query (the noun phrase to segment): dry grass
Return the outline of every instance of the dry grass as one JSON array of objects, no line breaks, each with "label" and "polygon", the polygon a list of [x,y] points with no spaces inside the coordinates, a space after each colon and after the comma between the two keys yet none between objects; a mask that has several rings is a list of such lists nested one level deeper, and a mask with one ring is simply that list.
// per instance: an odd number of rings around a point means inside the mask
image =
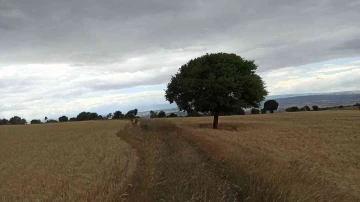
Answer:
[{"label": "dry grass", "polygon": [[315,201],[360,201],[360,127],[359,123],[360,115],[359,111],[326,111],[322,112],[288,113],[284,114],[220,117],[220,126],[225,130],[210,130],[211,117],[171,120],[184,130],[181,134],[201,148],[210,152],[214,159],[224,159],[234,165],[238,165],[246,172],[262,181],[267,181],[278,187],[289,201],[293,196],[302,200]]},{"label": "dry grass", "polygon": [[126,122],[114,121],[99,121],[95,122],[83,122],[59,124],[51,124],[20,126],[0,126],[0,201],[118,201],[121,195],[122,187],[136,166],[136,160],[135,151],[125,142],[116,137],[116,133],[125,126]]}]

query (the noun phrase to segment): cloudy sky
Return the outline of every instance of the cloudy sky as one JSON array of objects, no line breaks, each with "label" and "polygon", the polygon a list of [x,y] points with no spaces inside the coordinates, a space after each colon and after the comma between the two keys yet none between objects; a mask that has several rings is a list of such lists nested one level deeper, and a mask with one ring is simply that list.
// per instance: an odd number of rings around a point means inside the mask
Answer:
[{"label": "cloudy sky", "polygon": [[165,103],[164,90],[171,75],[175,73],[179,67],[190,59],[210,52],[231,52],[255,61],[259,66],[258,73],[265,79],[270,95],[285,94],[326,92],[350,90],[359,90],[360,70],[360,0],[304,0],[300,1],[278,0],[269,1],[261,0],[175,0],[60,0],[0,0],[0,117],[10,118],[13,114],[29,118],[42,118],[46,116],[56,118],[60,115],[75,115],[82,111],[96,111],[103,114],[119,109],[125,111],[134,107],[144,110]]}]

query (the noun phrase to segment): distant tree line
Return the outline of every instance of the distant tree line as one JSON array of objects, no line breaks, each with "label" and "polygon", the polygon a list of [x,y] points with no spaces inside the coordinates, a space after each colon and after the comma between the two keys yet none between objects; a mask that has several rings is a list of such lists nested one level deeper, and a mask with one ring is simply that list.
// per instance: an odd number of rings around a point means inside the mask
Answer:
[{"label": "distant tree line", "polygon": [[[139,118],[137,115],[138,111],[137,109],[133,109],[124,114],[120,111],[116,111],[105,116],[99,115],[97,113],[93,112],[83,112],[79,113],[76,117],[68,118],[68,117],[64,115],[58,118],[58,120],[50,119],[47,117],[44,118],[44,122],[43,122],[39,119],[34,119],[30,121],[30,124],[34,124],[51,123],[80,121],[95,120],[99,120],[120,119],[130,119]],[[22,125],[27,124],[27,123],[26,119],[24,119],[18,116],[13,116],[10,120],[4,119],[6,118],[0,119],[0,125]]]},{"label": "distant tree line", "polygon": [[[312,110],[311,109],[309,106],[305,106],[301,108],[297,107],[298,106],[293,106],[285,109],[286,112],[295,112],[308,111],[321,111],[326,110],[339,108],[340,109],[346,108],[342,105],[331,107],[324,107],[320,108],[319,106],[315,105],[313,105],[312,108]],[[360,103],[357,103],[352,106],[359,106],[359,110],[360,108]],[[350,104],[349,106],[351,106]]]},{"label": "distant tree line", "polygon": [[[267,110],[271,113],[273,113],[277,110],[279,105],[277,101],[273,100],[269,100],[264,103],[264,108],[260,109],[256,108],[252,108],[250,111],[251,114],[261,114],[259,113],[266,114]],[[240,107],[234,107],[230,110],[231,109],[219,113],[219,116],[223,116],[242,115],[246,115],[246,113],[244,109]],[[157,112],[153,111],[150,111],[150,118],[158,118],[173,117],[177,117],[177,114],[171,112],[168,116],[164,111]],[[186,117],[193,117],[210,116],[214,116],[213,113],[200,113],[194,110],[189,110],[187,113]]]},{"label": "distant tree line", "polygon": [[311,109],[310,107],[306,105],[306,106],[300,108],[296,106],[293,106],[285,109],[286,112],[293,112],[308,111],[320,111],[322,109],[320,108],[316,105],[314,105],[312,106],[312,110]]},{"label": "distant tree line", "polygon": [[0,125],[5,125],[9,124],[16,125],[22,125],[27,124],[27,120],[18,116],[16,116],[12,117],[10,120],[4,119],[6,118],[0,119]]},{"label": "distant tree line", "polygon": [[251,114],[266,114],[268,112],[272,114],[273,112],[274,114],[274,111],[278,110],[279,104],[276,100],[268,100],[264,103],[264,107],[261,109],[256,108],[252,108],[250,111]]},{"label": "distant tree line", "polygon": [[[39,119],[34,119],[30,121],[30,124],[34,124],[51,123],[80,121],[95,120],[109,120],[124,119],[128,119],[141,118],[137,116],[138,112],[138,109],[133,109],[124,114],[120,111],[116,111],[103,116],[98,114],[94,112],[83,112],[79,113],[76,117],[69,118],[64,115],[60,117],[56,120],[45,117],[43,122]],[[266,114],[267,112],[274,113],[274,111],[278,110],[279,105],[277,101],[273,100],[269,100],[264,103],[263,109],[253,108],[250,111],[251,114]],[[311,108],[307,105],[303,107],[293,106],[285,109],[286,112],[316,111],[326,110],[330,109],[339,108],[344,108],[343,105],[331,107],[325,107],[321,108],[315,104]],[[0,125],[23,125],[28,123],[27,120],[18,116],[14,116],[9,120],[0,118]],[[243,108],[235,107],[231,110],[227,110],[219,113],[219,116],[244,115],[246,114]],[[150,111],[150,118],[165,118],[178,117],[177,113],[171,113],[167,115],[164,111],[154,112],[156,111]],[[200,113],[194,110],[188,110],[186,117],[214,116],[213,113]],[[360,102],[352,105],[358,107],[360,111]]]},{"label": "distant tree line", "polygon": [[168,117],[169,118],[174,117],[178,117],[178,115],[174,113],[170,113],[169,115],[165,115],[167,114],[163,111],[156,112],[152,110],[150,112],[150,118],[164,118]]}]

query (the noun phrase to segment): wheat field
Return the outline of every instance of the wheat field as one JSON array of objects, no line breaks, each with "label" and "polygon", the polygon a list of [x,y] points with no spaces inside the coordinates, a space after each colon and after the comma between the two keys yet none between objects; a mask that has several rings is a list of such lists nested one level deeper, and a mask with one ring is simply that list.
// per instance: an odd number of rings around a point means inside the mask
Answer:
[{"label": "wheat field", "polygon": [[177,125],[186,131],[181,134],[194,141],[199,146],[211,152],[214,157],[228,159],[255,176],[275,184],[284,192],[295,195],[301,195],[302,200],[317,201],[347,201],[360,200],[360,111],[339,110],[333,111],[271,114],[227,117],[221,117],[219,125],[221,130],[211,130],[211,118],[190,118],[177,121]]},{"label": "wheat field", "polygon": [[220,117],[219,130],[212,130],[212,117],[186,118],[143,120],[141,124],[141,130],[133,130],[130,134],[122,133],[122,138],[134,146],[139,152],[142,166],[132,182],[137,188],[129,191],[129,201],[262,201],[360,201],[360,132],[360,111],[340,110],[335,111],[307,112]]},{"label": "wheat field", "polygon": [[128,144],[118,138],[115,134],[127,123],[120,121],[99,121],[95,122],[85,122],[15,126],[0,126],[0,201],[112,201],[120,198],[122,187],[136,166],[136,153]]},{"label": "wheat field", "polygon": [[140,119],[140,125],[133,125],[126,121],[100,121],[0,127],[0,201],[257,201],[360,201],[360,124],[360,110],[330,110],[327,111],[219,117],[219,130],[212,130],[212,117],[152,119]]}]

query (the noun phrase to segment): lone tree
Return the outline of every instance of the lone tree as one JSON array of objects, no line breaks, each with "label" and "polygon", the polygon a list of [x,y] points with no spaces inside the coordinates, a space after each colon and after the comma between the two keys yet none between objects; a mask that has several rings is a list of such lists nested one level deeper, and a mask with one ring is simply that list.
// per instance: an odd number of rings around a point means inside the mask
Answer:
[{"label": "lone tree", "polygon": [[264,100],[267,94],[263,80],[255,73],[257,66],[254,61],[246,60],[234,54],[220,53],[214,54],[207,54],[192,60],[182,66],[177,73],[173,76],[168,84],[165,94],[166,99],[171,103],[176,103],[181,111],[193,112],[194,111],[205,113],[210,113],[214,115],[213,126],[214,130],[218,128],[218,118],[220,113],[224,113],[234,111],[234,109],[242,108],[259,107],[259,103]]},{"label": "lone tree", "polygon": [[269,100],[264,103],[264,108],[262,108],[266,111],[269,111],[270,113],[274,113],[275,110],[277,110],[279,105],[277,101],[273,100]]}]

